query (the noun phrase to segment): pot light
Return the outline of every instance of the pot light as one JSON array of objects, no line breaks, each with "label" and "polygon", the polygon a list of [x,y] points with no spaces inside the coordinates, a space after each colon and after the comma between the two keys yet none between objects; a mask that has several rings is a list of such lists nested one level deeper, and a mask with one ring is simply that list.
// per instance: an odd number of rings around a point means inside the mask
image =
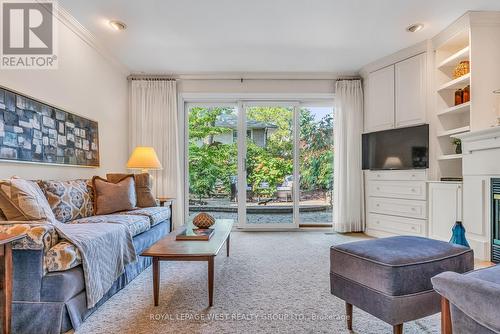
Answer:
[{"label": "pot light", "polygon": [[423,29],[424,27],[425,26],[421,23],[415,23],[417,24],[413,24],[407,27],[406,30],[409,32],[417,32]]},{"label": "pot light", "polygon": [[122,31],[126,29],[127,28],[126,24],[120,21],[116,20],[111,20],[110,19],[109,24],[114,30],[118,31]]}]

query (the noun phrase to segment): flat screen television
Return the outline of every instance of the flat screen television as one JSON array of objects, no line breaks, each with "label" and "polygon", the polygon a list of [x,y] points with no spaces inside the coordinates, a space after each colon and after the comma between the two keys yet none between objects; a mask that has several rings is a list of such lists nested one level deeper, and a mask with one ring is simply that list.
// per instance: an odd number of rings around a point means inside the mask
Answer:
[{"label": "flat screen television", "polygon": [[429,168],[429,127],[426,123],[425,125],[374,132],[362,135],[362,161],[363,169],[378,170],[418,169]]}]

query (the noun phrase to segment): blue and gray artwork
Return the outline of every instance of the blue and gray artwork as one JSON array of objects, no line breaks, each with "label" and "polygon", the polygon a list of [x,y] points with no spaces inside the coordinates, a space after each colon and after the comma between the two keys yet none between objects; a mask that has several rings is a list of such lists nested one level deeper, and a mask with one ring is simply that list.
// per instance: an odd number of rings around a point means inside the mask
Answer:
[{"label": "blue and gray artwork", "polygon": [[0,88],[0,160],[7,160],[61,164],[99,167],[98,123],[94,121],[75,115],[11,91]]}]

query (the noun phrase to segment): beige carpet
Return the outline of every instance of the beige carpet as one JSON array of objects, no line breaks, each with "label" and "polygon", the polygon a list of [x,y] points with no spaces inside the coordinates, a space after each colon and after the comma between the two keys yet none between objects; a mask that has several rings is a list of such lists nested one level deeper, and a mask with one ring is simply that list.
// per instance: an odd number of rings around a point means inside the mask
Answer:
[{"label": "beige carpet", "polygon": [[[167,262],[161,264],[160,306],[154,308],[152,297],[152,276],[149,268],[95,312],[76,333],[350,333],[345,329],[344,312],[344,303],[329,293],[329,246],[359,239],[363,236],[330,234],[319,232],[234,232],[231,241],[231,255],[228,259],[223,252],[216,258],[216,278],[214,306],[207,310],[206,263],[196,262]],[[377,319],[355,308],[354,315],[354,333],[392,333],[392,327]],[[439,333],[439,314],[404,325],[406,333]]]}]

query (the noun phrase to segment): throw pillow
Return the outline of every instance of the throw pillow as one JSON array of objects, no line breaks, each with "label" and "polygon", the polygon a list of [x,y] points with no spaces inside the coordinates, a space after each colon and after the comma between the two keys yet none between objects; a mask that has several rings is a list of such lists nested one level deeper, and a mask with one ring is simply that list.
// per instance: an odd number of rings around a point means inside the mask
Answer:
[{"label": "throw pillow", "polygon": [[153,207],[157,206],[155,198],[152,191],[152,181],[151,177],[149,173],[133,174],[124,174],[115,173],[106,175],[108,181],[113,182],[124,178],[125,176],[132,175],[134,176],[136,194],[137,198],[137,206],[142,208],[149,207]]},{"label": "throw pillow", "polygon": [[76,179],[78,180],[60,181],[40,181],[39,185],[46,195],[48,202],[58,221],[65,223],[77,219],[92,216],[94,211],[93,204],[93,191],[89,180]]},{"label": "throw pillow", "polygon": [[109,182],[109,181],[98,176],[95,176],[92,180],[94,191],[94,214],[99,215],[110,214],[116,212],[135,209],[136,205],[135,183],[132,175],[129,175],[115,183]]},{"label": "throw pillow", "polygon": [[13,177],[10,179],[0,181],[0,209],[9,221],[46,220],[50,222],[55,221],[55,217],[42,191],[36,182],[35,182]]}]

